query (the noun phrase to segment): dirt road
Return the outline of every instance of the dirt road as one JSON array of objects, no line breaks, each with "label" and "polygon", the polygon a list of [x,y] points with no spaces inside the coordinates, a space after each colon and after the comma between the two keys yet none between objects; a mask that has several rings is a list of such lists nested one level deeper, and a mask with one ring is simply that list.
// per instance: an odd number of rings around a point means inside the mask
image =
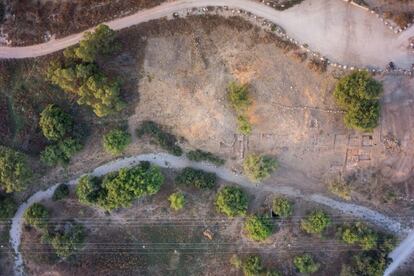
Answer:
[{"label": "dirt road", "polygon": [[[365,207],[334,200],[318,194],[303,194],[301,191],[288,186],[270,186],[262,184],[256,188],[267,191],[271,193],[278,193],[325,205],[329,207],[351,216],[368,221],[381,227],[385,227],[390,231],[399,236],[405,236],[410,230],[401,225],[398,221]],[[95,169],[91,174],[97,176],[101,176],[125,167],[129,167],[134,165],[141,161],[149,161],[161,167],[176,169],[180,169],[189,166],[207,171],[216,173],[219,177],[227,181],[235,183],[239,185],[251,188],[255,186],[243,176],[235,174],[226,168],[220,168],[204,162],[198,163],[190,161],[183,157],[178,157],[162,153],[158,154],[145,154],[117,160],[101,166]],[[15,253],[15,275],[23,275],[23,259],[19,249],[21,238],[23,223],[23,215],[26,209],[31,205],[36,202],[51,198],[58,184],[57,184],[44,191],[40,191],[31,196],[26,202],[21,205],[12,220],[12,224],[10,232],[10,241]],[[394,256],[398,261],[403,260],[411,253],[413,243],[405,242],[403,248],[402,252],[396,250]],[[76,178],[68,183],[74,186],[77,182]],[[394,262],[391,266],[398,267],[399,263],[394,266]]]},{"label": "dirt road", "polygon": [[[282,12],[257,2],[249,0],[178,0],[163,4],[151,9],[140,11],[132,15],[106,22],[111,28],[117,30],[148,21],[168,16],[175,12],[196,7],[215,6],[226,6],[243,9],[280,25],[286,30],[289,35],[302,43],[308,44],[310,48],[337,62],[350,65],[384,67],[389,61],[393,61],[400,67],[409,68],[414,61],[414,55],[407,50],[407,38],[414,34],[414,26],[399,36],[395,34],[384,26],[375,16],[346,3],[342,1],[320,0],[305,1],[301,4]],[[52,40],[46,43],[24,47],[0,47],[0,58],[24,58],[41,56],[61,50],[77,43],[82,37],[84,33],[80,33],[56,40]]]}]

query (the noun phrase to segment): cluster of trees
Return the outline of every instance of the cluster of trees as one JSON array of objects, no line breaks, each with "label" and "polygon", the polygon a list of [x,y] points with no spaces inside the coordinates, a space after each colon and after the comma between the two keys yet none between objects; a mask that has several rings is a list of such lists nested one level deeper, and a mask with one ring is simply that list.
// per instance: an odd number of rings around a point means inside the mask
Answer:
[{"label": "cluster of trees", "polygon": [[0,186],[3,191],[7,193],[17,192],[21,191],[25,189],[28,182],[32,176],[32,172],[28,164],[26,155],[10,148],[4,146],[0,146]]},{"label": "cluster of trees", "polygon": [[170,203],[170,207],[175,211],[177,211],[183,208],[185,204],[185,197],[183,193],[179,192],[174,192],[176,193],[172,193],[168,198],[168,199]]},{"label": "cluster of trees", "polygon": [[82,146],[78,138],[73,137],[73,131],[74,123],[72,117],[57,106],[52,104],[49,105],[41,112],[39,124],[43,134],[52,144],[46,147],[41,154],[41,160],[46,164],[50,166],[60,165],[64,165],[68,164],[75,153],[82,149]]},{"label": "cluster of trees", "polygon": [[76,189],[76,194],[80,202],[85,204],[96,205],[107,210],[111,210],[122,207],[129,207],[135,199],[148,195],[152,195],[158,192],[164,181],[164,177],[158,167],[151,165],[147,162],[141,162],[139,165],[131,168],[123,168],[116,172],[110,173],[101,178],[89,176],[84,176],[80,179]]},{"label": "cluster of trees", "polygon": [[270,157],[256,154],[249,154],[244,160],[243,165],[243,169],[244,173],[251,181],[256,182],[260,182],[269,177],[272,172],[276,170],[278,165],[276,160]]},{"label": "cluster of trees", "polygon": [[252,215],[248,217],[247,218],[243,228],[247,236],[251,239],[258,242],[263,241],[273,234],[274,224],[271,218],[267,216],[263,215]]},{"label": "cluster of trees", "polygon": [[246,214],[248,206],[248,197],[246,193],[241,189],[237,187],[231,186],[226,186],[219,191],[216,196],[215,203],[217,210],[222,213],[230,217],[240,216],[244,216]]},{"label": "cluster of trees", "polygon": [[226,160],[222,159],[215,155],[209,152],[208,152],[198,149],[190,151],[186,154],[186,155],[189,160],[198,162],[203,161],[207,161],[214,164],[218,166],[224,165],[225,161]]},{"label": "cluster of trees", "polygon": [[344,119],[345,124],[349,127],[364,131],[370,131],[377,127],[380,114],[380,105],[379,98],[382,91],[382,84],[374,79],[372,77],[368,72],[355,72],[341,79],[336,86],[334,93],[334,96],[338,105],[346,111]]},{"label": "cluster of trees", "polygon": [[118,129],[114,129],[109,132],[103,136],[103,146],[106,152],[107,152],[113,155],[117,155],[122,153],[125,149],[131,142],[131,135],[126,131]]},{"label": "cluster of trees", "polygon": [[209,189],[213,188],[216,184],[217,180],[216,174],[215,173],[211,173],[189,167],[188,167],[186,168],[185,168],[176,176],[175,181],[177,184],[182,185],[193,186],[197,188],[204,189]]},{"label": "cluster of trees", "polygon": [[301,227],[306,233],[311,234],[319,234],[323,232],[331,223],[331,220],[329,216],[324,211],[318,210],[314,210],[316,211],[311,212],[306,218],[301,220]]},{"label": "cluster of trees", "polygon": [[228,101],[229,101],[232,107],[235,111],[237,115],[238,129],[240,133],[246,135],[250,135],[252,130],[251,122],[250,123],[246,114],[248,109],[252,102],[249,95],[248,85],[240,85],[235,82],[231,82],[228,87],[227,92]]},{"label": "cluster of trees", "polygon": [[177,144],[177,140],[175,136],[163,130],[161,126],[156,123],[152,121],[144,121],[136,131],[137,136],[140,137],[147,135],[151,137],[153,142],[157,144],[168,152],[176,156],[181,156],[183,152],[181,148]]},{"label": "cluster of trees", "polygon": [[97,116],[102,117],[121,110],[124,108],[125,104],[120,98],[120,83],[116,80],[111,80],[101,72],[96,62],[96,58],[101,55],[105,55],[114,51],[117,47],[115,40],[115,32],[105,25],[99,25],[93,33],[88,32],[78,46],[66,49],[64,53],[65,60],[62,62],[53,61],[49,67],[47,74],[49,80],[53,83],[61,88],[66,92],[78,95],[78,104],[83,105],[89,105]]}]

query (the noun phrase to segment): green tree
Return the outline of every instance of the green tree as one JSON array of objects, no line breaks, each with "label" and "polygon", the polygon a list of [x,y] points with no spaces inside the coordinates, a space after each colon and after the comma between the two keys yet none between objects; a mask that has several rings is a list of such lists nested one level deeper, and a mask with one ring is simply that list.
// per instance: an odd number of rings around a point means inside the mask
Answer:
[{"label": "green tree", "polygon": [[272,234],[273,230],[273,224],[270,218],[265,216],[252,215],[247,218],[244,224],[244,229],[246,232],[247,236],[251,239],[255,241],[263,241],[269,237]]},{"label": "green tree", "polygon": [[53,234],[51,238],[51,244],[54,249],[56,253],[59,257],[65,258],[71,255],[76,251],[82,248],[84,242],[85,236],[85,230],[83,224],[73,223],[66,223],[63,229],[59,232]]},{"label": "green tree", "polygon": [[286,218],[292,215],[293,211],[293,204],[287,198],[281,197],[277,197],[273,199],[272,209],[273,213],[274,213],[280,217],[285,218]]},{"label": "green tree", "polygon": [[249,122],[247,117],[244,115],[239,115],[237,119],[238,129],[239,132],[244,135],[250,135],[252,131],[252,127],[250,122]]},{"label": "green tree", "polygon": [[378,122],[380,111],[379,97],[382,92],[382,84],[372,78],[372,76],[367,72],[355,72],[341,79],[337,84],[334,92],[334,96],[338,105],[346,111],[346,114],[344,118],[345,123],[348,127],[366,131],[370,131],[378,125]]},{"label": "green tree", "polygon": [[169,199],[171,209],[177,211],[183,208],[185,203],[185,198],[183,193],[179,192],[174,192],[176,193],[172,193],[168,198],[168,201]]},{"label": "green tree", "polygon": [[67,138],[57,144],[48,146],[42,151],[40,157],[42,161],[46,164],[50,166],[63,165],[67,165],[70,161],[73,155],[82,149],[81,143],[76,139],[71,138]]},{"label": "green tree", "polygon": [[111,131],[103,136],[103,145],[105,150],[109,153],[113,155],[117,155],[123,152],[127,146],[131,143],[131,136],[128,132],[118,129],[116,129]]},{"label": "green tree", "polygon": [[358,244],[364,250],[369,250],[374,249],[377,245],[378,238],[378,234],[374,231],[361,222],[358,222],[353,224],[344,226],[340,229],[342,241],[348,244]]},{"label": "green tree", "polygon": [[6,195],[4,196],[0,196],[0,219],[10,219],[16,211],[17,209],[17,205],[16,203],[10,195]]},{"label": "green tree", "polygon": [[255,182],[259,182],[269,177],[272,172],[277,169],[277,161],[271,157],[254,154],[249,154],[245,159],[243,163],[243,169],[246,176],[251,180]]},{"label": "green tree", "polygon": [[32,175],[31,169],[29,168],[26,157],[25,155],[12,149],[0,145],[0,186],[6,193],[17,192],[24,190],[26,186]]},{"label": "green tree", "polygon": [[40,120],[39,124],[45,137],[51,141],[57,141],[63,139],[66,135],[72,131],[73,125],[73,121],[71,117],[57,106],[52,104],[46,107],[40,114]]},{"label": "green tree", "polygon": [[68,185],[64,184],[61,184],[57,186],[53,194],[52,199],[54,201],[62,200],[62,199],[66,198],[69,194],[69,189]]},{"label": "green tree", "polygon": [[320,264],[314,261],[313,257],[309,254],[302,254],[304,255],[296,256],[293,261],[294,265],[298,272],[306,274],[310,274],[314,273],[318,271],[320,267]]},{"label": "green tree", "polygon": [[240,216],[239,215],[243,216],[246,214],[248,206],[248,198],[246,193],[242,189],[235,187],[228,186],[221,189],[218,193],[216,197],[215,203],[218,211],[223,213],[230,217]]},{"label": "green tree", "polygon": [[261,260],[259,256],[249,256],[242,264],[242,269],[245,276],[255,276],[259,275],[262,271],[263,269]]},{"label": "green tree", "polygon": [[238,113],[244,113],[248,108],[251,104],[251,101],[249,95],[249,91],[247,85],[240,85],[235,82],[231,82],[228,87],[228,92],[227,96],[230,103],[233,109]]},{"label": "green tree", "polygon": [[175,180],[177,184],[182,185],[193,186],[197,188],[204,189],[209,189],[213,188],[216,184],[217,179],[215,174],[202,171],[203,170],[198,170],[193,168],[188,167],[184,169],[176,176]]},{"label": "green tree", "polygon": [[46,228],[48,223],[49,216],[49,212],[46,208],[46,207],[39,203],[34,203],[28,208],[26,210],[24,214],[24,219],[26,223],[27,224],[32,226],[39,230],[42,230]]},{"label": "green tree", "polygon": [[390,261],[383,253],[376,250],[372,250],[370,251],[366,251],[356,254],[353,258],[353,271],[359,276],[383,276],[384,272]]},{"label": "green tree", "polygon": [[204,151],[199,149],[195,150],[193,150],[188,152],[186,155],[189,160],[199,162],[203,161],[207,161],[216,165],[219,166],[223,165],[225,162],[226,161],[213,154],[209,152]]},{"label": "green tree", "polygon": [[321,233],[331,224],[331,220],[329,216],[324,212],[320,210],[315,210],[317,211],[314,211],[304,219],[302,219],[301,224],[301,228],[306,232],[310,234],[317,234]]},{"label": "green tree", "polygon": [[76,187],[76,195],[78,199],[81,203],[89,205],[93,205],[97,204],[101,197],[106,197],[105,192],[102,187],[100,181],[98,178],[87,175],[85,175],[80,178]]}]

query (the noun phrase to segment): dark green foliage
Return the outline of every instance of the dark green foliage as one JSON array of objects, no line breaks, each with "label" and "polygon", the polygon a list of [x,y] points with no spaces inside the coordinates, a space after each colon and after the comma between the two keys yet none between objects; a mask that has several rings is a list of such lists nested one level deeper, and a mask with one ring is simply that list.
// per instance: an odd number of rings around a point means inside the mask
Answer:
[{"label": "dark green foliage", "polygon": [[29,168],[27,160],[25,155],[12,149],[0,145],[0,186],[6,193],[17,192],[24,190],[28,181],[29,181],[32,175],[31,169]]},{"label": "dark green foliage", "polygon": [[277,197],[273,199],[272,209],[273,213],[274,213],[280,217],[282,218],[286,218],[290,216],[292,214],[293,210],[293,204],[286,198],[281,197]]},{"label": "dark green foliage", "polygon": [[71,223],[66,223],[62,229],[51,235],[50,239],[50,243],[59,257],[65,258],[71,255],[76,251],[80,249],[83,245],[85,237],[85,230],[83,224]]},{"label": "dark green foliage", "polygon": [[104,135],[103,140],[103,145],[106,151],[111,154],[116,155],[117,155],[123,152],[127,146],[131,143],[131,135],[126,131],[115,129]]},{"label": "dark green foliage", "polygon": [[243,262],[242,266],[243,272],[245,276],[255,276],[259,275],[262,271],[263,269],[261,260],[259,256],[250,256]]},{"label": "dark green foliage", "polygon": [[67,165],[70,161],[72,156],[83,148],[81,144],[77,139],[68,138],[54,145],[47,146],[42,152],[40,157],[42,161],[46,164],[50,166],[63,165]]},{"label": "dark green foliage", "polygon": [[76,194],[80,202],[93,205],[97,205],[107,210],[111,210],[122,207],[129,207],[132,203],[135,200],[146,195],[152,195],[158,192],[164,181],[164,178],[159,168],[154,166],[151,166],[144,162],[132,168],[124,168],[116,172],[106,175],[103,179],[93,178],[89,176],[85,176],[81,178],[76,189]]},{"label": "dark green foliage", "polygon": [[214,173],[210,173],[188,167],[186,168],[185,168],[176,176],[175,180],[177,184],[184,185],[193,186],[199,188],[205,189],[209,189],[213,188],[216,184],[216,176]]},{"label": "dark green foliage", "polygon": [[345,243],[353,245],[353,244],[357,244],[364,250],[371,250],[377,246],[378,236],[376,232],[369,228],[363,223],[358,222],[353,224],[341,227],[340,232],[341,238]]},{"label": "dark green foliage", "polygon": [[3,2],[1,0],[0,3],[0,22],[1,24],[4,19],[5,13],[5,6]]},{"label": "dark green foliage", "polygon": [[318,211],[314,211],[304,219],[302,219],[301,223],[301,227],[306,233],[313,234],[317,234],[321,233],[331,224],[331,220],[329,216],[324,212],[320,210],[316,210]]},{"label": "dark green foliage", "polygon": [[27,208],[24,214],[24,219],[27,224],[32,226],[39,230],[43,230],[47,228],[47,225],[49,217],[49,213],[47,209],[43,205],[38,203],[35,203],[28,208]]},{"label": "dark green foliage", "polygon": [[244,229],[246,232],[247,236],[251,239],[255,241],[263,241],[269,237],[272,234],[273,230],[273,223],[271,219],[269,217],[265,216],[252,215],[247,218],[244,224]]},{"label": "dark green foliage", "polygon": [[146,135],[150,136],[153,140],[152,141],[159,145],[163,149],[176,156],[182,156],[182,149],[177,145],[177,140],[175,136],[169,133],[164,131],[161,126],[152,121],[144,121],[141,125],[136,131],[138,137],[142,137]]},{"label": "dark green foliage", "polygon": [[67,134],[72,132],[73,124],[72,118],[57,106],[53,105],[49,105],[40,113],[40,120],[39,124],[45,137],[51,141],[57,141],[63,139]]},{"label": "dark green foliage", "polygon": [[68,185],[64,184],[60,184],[55,190],[53,196],[52,195],[52,200],[55,201],[61,200],[65,198],[69,195],[69,189]]},{"label": "dark green foliage", "polygon": [[335,88],[334,95],[339,106],[345,110],[346,114],[344,118],[345,123],[348,127],[366,131],[370,131],[377,126],[380,113],[380,108],[379,97],[382,91],[382,84],[372,78],[370,74],[366,72],[354,72],[340,80]]},{"label": "dark green foliage", "polygon": [[319,270],[320,266],[320,264],[314,261],[313,257],[309,254],[302,254],[304,255],[296,256],[293,261],[294,265],[298,272],[306,274],[309,274],[314,273]]},{"label": "dark green foliage", "polygon": [[233,187],[227,186],[219,191],[216,197],[215,203],[218,211],[223,213],[230,217],[240,216],[239,215],[243,216],[246,214],[248,206],[248,198],[246,193],[241,189],[237,187]]},{"label": "dark green foliage", "polygon": [[201,161],[207,161],[216,165],[219,166],[223,165],[225,162],[226,161],[209,152],[207,152],[197,149],[198,150],[193,150],[189,152],[186,154],[188,159],[192,161],[200,162]]},{"label": "dark green foliage", "polygon": [[352,270],[356,275],[363,276],[382,276],[384,272],[390,261],[383,253],[375,250],[369,250],[371,251],[366,251],[359,253],[353,257],[352,262]]},{"label": "dark green foliage", "polygon": [[0,219],[8,219],[12,218],[13,214],[15,213],[17,209],[17,205],[16,203],[11,196],[7,195],[3,195],[5,196],[0,196]]},{"label": "dark green foliage", "polygon": [[271,157],[254,154],[249,154],[245,159],[243,163],[243,167],[245,175],[251,180],[255,182],[259,182],[269,177],[272,172],[277,169],[277,161]]}]

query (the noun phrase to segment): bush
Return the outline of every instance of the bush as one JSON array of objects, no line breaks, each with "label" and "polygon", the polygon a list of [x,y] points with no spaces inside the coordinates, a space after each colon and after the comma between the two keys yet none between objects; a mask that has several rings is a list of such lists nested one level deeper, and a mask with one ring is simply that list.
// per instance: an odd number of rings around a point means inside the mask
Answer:
[{"label": "bush", "polygon": [[302,220],[301,223],[301,227],[306,233],[313,234],[318,234],[322,232],[331,224],[331,220],[329,216],[324,212],[319,210],[315,211],[313,211],[307,218]]},{"label": "bush", "polygon": [[209,152],[207,152],[197,149],[198,150],[193,150],[189,152],[186,154],[188,159],[192,161],[200,162],[201,161],[207,161],[216,165],[219,166],[223,165],[225,162],[226,161]]},{"label": "bush", "polygon": [[49,166],[63,165],[67,165],[70,161],[73,155],[82,149],[81,143],[76,139],[68,138],[57,144],[48,146],[42,151],[40,157],[42,161]]},{"label": "bush", "polygon": [[28,181],[31,179],[32,173],[28,165],[27,160],[25,155],[19,152],[13,150],[4,146],[0,146],[0,186],[6,193],[17,192],[24,190]]},{"label": "bush", "polygon": [[43,134],[48,140],[53,141],[58,141],[64,138],[67,134],[71,132],[73,127],[73,121],[71,117],[66,113],[58,107],[52,104],[47,106],[40,114],[40,120],[39,124],[42,130]]},{"label": "bush", "polygon": [[238,130],[239,132],[244,135],[250,135],[252,131],[252,127],[246,116],[242,115],[241,115],[237,117]]},{"label": "bush", "polygon": [[52,195],[52,200],[55,201],[61,200],[65,198],[69,195],[69,189],[68,185],[64,184],[60,184],[55,190],[53,196]]},{"label": "bush", "polygon": [[183,194],[179,192],[174,192],[176,193],[171,194],[168,199],[170,202],[170,206],[173,210],[177,211],[183,208],[185,203],[185,198]]},{"label": "bush", "polygon": [[273,213],[280,217],[285,218],[286,218],[292,215],[293,211],[293,205],[288,199],[281,197],[277,197],[273,199],[272,209]]},{"label": "bush", "polygon": [[153,138],[153,141],[168,152],[176,156],[182,156],[182,149],[176,144],[177,140],[175,136],[162,130],[161,126],[160,126],[154,122],[150,121],[144,121],[141,125],[136,131],[138,137],[143,137],[144,135],[148,135]]},{"label": "bush", "polygon": [[111,131],[103,136],[103,145],[105,150],[109,153],[113,155],[117,155],[123,152],[127,146],[131,143],[131,136],[128,132],[121,130],[117,129]]},{"label": "bush", "polygon": [[345,243],[353,245],[354,244],[358,244],[364,250],[370,250],[376,247],[377,243],[378,237],[377,233],[362,223],[358,222],[353,224],[344,226],[340,228],[340,232],[341,238]]},{"label": "bush", "polygon": [[49,213],[47,209],[43,205],[38,203],[35,203],[28,208],[27,208],[24,214],[24,219],[27,224],[32,226],[39,230],[42,230],[46,228],[48,223]]},{"label": "bush", "polygon": [[252,154],[246,157],[243,163],[243,167],[245,175],[251,180],[255,182],[259,182],[269,177],[272,172],[277,168],[277,161],[268,156],[264,156]]},{"label": "bush", "polygon": [[67,222],[61,232],[54,233],[51,238],[50,242],[56,253],[60,257],[65,258],[73,254],[75,251],[80,249],[83,245],[85,237],[85,232],[84,228],[82,224],[73,223],[69,224]]},{"label": "bush", "polygon": [[242,265],[243,272],[245,276],[255,276],[259,275],[262,271],[263,269],[261,260],[259,256],[251,256],[247,258],[247,259]]},{"label": "bush", "polygon": [[382,91],[382,84],[373,79],[369,73],[365,72],[355,72],[341,79],[336,86],[334,93],[334,96],[338,105],[346,111],[344,119],[345,124],[349,127],[364,131],[370,131],[378,125],[378,121],[380,114],[380,108],[379,97]]},{"label": "bush", "polygon": [[76,189],[76,194],[80,202],[86,204],[97,205],[107,210],[111,210],[122,207],[129,207],[132,203],[135,200],[146,195],[152,195],[158,192],[164,181],[164,177],[158,167],[152,166],[147,162],[141,162],[139,165],[131,168],[124,168],[112,173],[106,175],[102,180],[98,178],[92,178],[88,176],[83,176],[79,181],[78,186]]},{"label": "bush", "polygon": [[246,220],[244,224],[244,229],[246,232],[247,236],[251,239],[255,241],[263,241],[269,237],[272,233],[273,229],[273,224],[270,218],[265,216],[252,215],[254,216],[249,216]]},{"label": "bush", "polygon": [[241,189],[237,187],[233,187],[227,186],[220,190],[217,195],[215,203],[218,211],[223,213],[230,217],[240,216],[239,215],[243,216],[246,214],[248,206],[248,198],[246,193]]},{"label": "bush", "polygon": [[351,186],[346,182],[342,180],[335,180],[329,184],[328,188],[330,192],[339,197],[345,200],[351,200]]},{"label": "bush", "polygon": [[16,211],[17,209],[17,205],[16,203],[11,196],[1,196],[0,199],[0,219],[6,220],[4,219],[10,219]]},{"label": "bush", "polygon": [[300,256],[296,256],[293,261],[294,265],[298,272],[306,274],[309,274],[314,273],[319,270],[320,266],[320,264],[314,261],[313,258],[310,254],[304,254]]},{"label": "bush", "polygon": [[193,186],[197,188],[204,189],[209,189],[213,188],[216,184],[216,176],[214,173],[210,173],[188,167],[186,168],[185,168],[176,176],[175,180],[177,184],[184,185]]}]

